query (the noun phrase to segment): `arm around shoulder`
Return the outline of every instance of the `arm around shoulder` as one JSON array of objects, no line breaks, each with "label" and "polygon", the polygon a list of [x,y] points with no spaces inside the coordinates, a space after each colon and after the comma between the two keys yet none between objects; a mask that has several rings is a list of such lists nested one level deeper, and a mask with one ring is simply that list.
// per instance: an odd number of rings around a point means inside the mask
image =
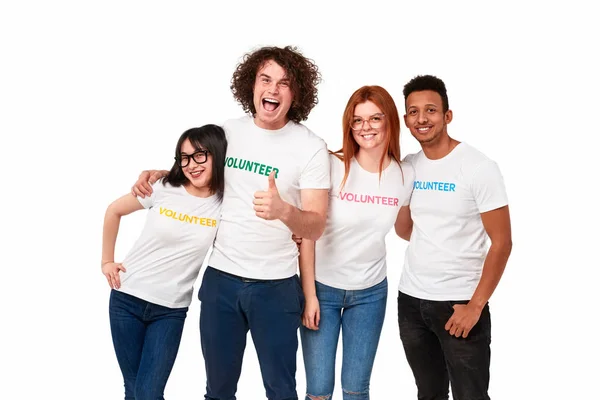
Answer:
[{"label": "arm around shoulder", "polygon": [[160,179],[168,175],[170,171],[164,170],[143,170],[138,179],[135,183],[132,188],[131,194],[134,196],[138,196],[144,198],[151,195],[153,191],[152,185]]},{"label": "arm around shoulder", "polygon": [[410,212],[410,206],[402,206],[400,209],[394,226],[396,234],[401,238],[409,242],[413,227],[413,223]]}]

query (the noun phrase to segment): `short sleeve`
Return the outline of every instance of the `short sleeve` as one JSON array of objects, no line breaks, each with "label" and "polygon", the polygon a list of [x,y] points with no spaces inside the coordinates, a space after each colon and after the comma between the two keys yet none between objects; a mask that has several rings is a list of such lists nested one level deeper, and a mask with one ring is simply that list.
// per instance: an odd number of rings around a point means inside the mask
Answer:
[{"label": "short sleeve", "polygon": [[402,206],[409,206],[413,190],[415,177],[415,171],[413,166],[409,162],[405,161],[401,164],[404,181],[403,185],[407,191],[407,195],[405,200]]},{"label": "short sleeve", "polygon": [[508,205],[508,199],[504,183],[503,177],[497,164],[491,160],[486,160],[477,168],[473,176],[471,184],[471,191],[475,200],[479,212],[482,213]]},{"label": "short sleeve", "polygon": [[144,198],[142,198],[138,196],[137,198],[141,205],[146,209],[152,208],[152,207],[155,203],[157,197],[159,193],[163,190],[164,186],[162,183],[162,179],[160,179],[152,185],[152,192],[151,196],[147,196]]},{"label": "short sleeve", "polygon": [[299,189],[329,189],[331,184],[330,181],[330,166],[329,155],[325,144],[323,141],[323,146],[315,152],[303,170],[299,180]]},{"label": "short sleeve", "polygon": [[410,164],[412,165],[415,154],[407,154],[402,161],[404,163]]}]

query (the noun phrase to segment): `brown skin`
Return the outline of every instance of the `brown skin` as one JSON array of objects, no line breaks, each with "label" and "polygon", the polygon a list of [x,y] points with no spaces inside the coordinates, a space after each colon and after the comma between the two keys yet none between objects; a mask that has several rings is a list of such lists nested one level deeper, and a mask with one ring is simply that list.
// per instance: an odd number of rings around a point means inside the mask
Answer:
[{"label": "brown skin", "polygon": [[410,205],[405,207],[401,207],[398,214],[397,219],[395,223],[395,231],[398,236],[409,242],[412,231],[413,226],[413,222],[411,218],[410,209]]},{"label": "brown skin", "polygon": [[487,254],[479,283],[469,303],[465,305],[454,305],[454,313],[445,325],[445,329],[453,336],[466,338],[473,327],[479,320],[481,313],[497,286],[505,269],[512,247],[510,216],[508,205],[481,214],[483,225],[491,241],[491,246]]},{"label": "brown skin", "polygon": [[[508,205],[500,208],[480,214],[484,228],[490,239],[491,245],[485,259],[481,277],[477,287],[470,301],[465,305],[455,305],[453,314],[445,325],[445,329],[453,336],[466,338],[473,327],[479,320],[482,310],[490,299],[502,276],[512,249],[511,226]],[[460,143],[448,135],[447,126],[452,120],[452,110],[443,111],[442,98],[437,92],[426,90],[411,93],[406,99],[406,114],[404,118],[406,126],[410,129],[412,135],[420,142],[425,156],[432,160],[444,158]],[[412,230],[412,221],[409,213],[400,211],[395,226],[396,233],[405,240],[409,240]]]}]

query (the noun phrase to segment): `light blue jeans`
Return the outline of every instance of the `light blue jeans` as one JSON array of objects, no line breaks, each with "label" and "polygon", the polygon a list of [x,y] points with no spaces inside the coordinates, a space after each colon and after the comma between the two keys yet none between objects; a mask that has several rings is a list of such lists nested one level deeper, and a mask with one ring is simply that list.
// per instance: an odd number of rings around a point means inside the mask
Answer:
[{"label": "light blue jeans", "polygon": [[335,380],[335,361],[340,328],[343,336],[343,354],[341,380],[343,400],[368,400],[370,378],[385,315],[388,287],[387,278],[380,283],[364,290],[348,290],[338,289],[316,282],[316,291],[320,307],[320,318],[319,329],[315,331],[302,327],[300,332],[307,380],[307,399],[316,398],[330,399],[333,393]]}]

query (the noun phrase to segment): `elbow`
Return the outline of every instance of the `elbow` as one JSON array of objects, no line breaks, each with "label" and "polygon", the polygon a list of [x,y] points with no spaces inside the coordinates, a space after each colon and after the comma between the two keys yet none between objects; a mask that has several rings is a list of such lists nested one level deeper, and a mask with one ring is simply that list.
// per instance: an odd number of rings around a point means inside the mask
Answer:
[{"label": "elbow", "polygon": [[495,251],[497,254],[501,254],[504,258],[508,259],[512,251],[512,247],[513,245],[511,237],[501,241],[492,242],[492,247]]},{"label": "elbow", "polygon": [[405,234],[403,230],[398,228],[397,226],[395,229],[395,231],[396,235],[401,238],[404,239],[405,239]]},{"label": "elbow", "polygon": [[410,237],[412,232],[412,229],[400,229],[397,227],[396,226],[395,231],[398,237],[402,238],[403,240],[410,241]]},{"label": "elbow", "polygon": [[308,237],[307,238],[313,241],[317,241],[322,235],[324,233],[326,222],[326,217],[322,216],[319,221],[318,226],[313,230],[312,234]]},{"label": "elbow", "polygon": [[506,242],[505,246],[505,250],[507,257],[510,256],[511,252],[512,252],[512,248],[513,244],[512,239],[510,239]]},{"label": "elbow", "polygon": [[106,217],[120,218],[122,216],[117,205],[117,202],[115,201],[108,206],[106,211],[105,216]]}]

